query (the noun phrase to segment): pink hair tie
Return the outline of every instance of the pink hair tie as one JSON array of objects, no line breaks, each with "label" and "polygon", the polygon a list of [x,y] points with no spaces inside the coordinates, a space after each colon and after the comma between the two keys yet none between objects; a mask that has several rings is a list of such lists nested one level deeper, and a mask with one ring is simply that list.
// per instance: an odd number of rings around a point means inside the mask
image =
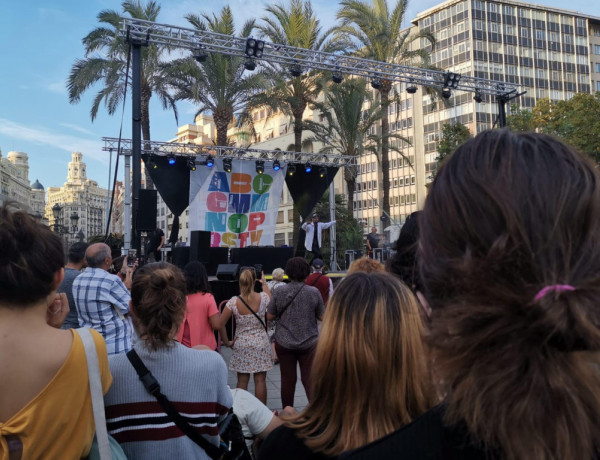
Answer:
[{"label": "pink hair tie", "polygon": [[558,293],[566,291],[574,291],[576,288],[570,285],[556,284],[554,285],[550,285],[543,288],[538,292],[534,298],[534,302],[536,302],[543,298],[547,294],[550,292],[558,292]]}]

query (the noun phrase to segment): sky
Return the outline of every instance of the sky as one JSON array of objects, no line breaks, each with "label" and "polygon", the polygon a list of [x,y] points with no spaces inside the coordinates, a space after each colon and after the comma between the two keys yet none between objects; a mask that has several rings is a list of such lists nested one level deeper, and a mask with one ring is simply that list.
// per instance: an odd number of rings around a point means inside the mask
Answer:
[{"label": "sky", "polygon": [[[89,179],[97,181],[104,188],[108,186],[109,153],[102,151],[102,137],[118,137],[122,120],[123,138],[131,138],[131,101],[129,92],[124,114],[122,107],[111,117],[103,106],[93,123],[89,115],[94,96],[101,89],[100,85],[90,88],[76,105],[69,104],[66,84],[70,70],[76,59],[85,57],[81,39],[99,25],[96,18],[99,12],[106,9],[121,11],[121,2],[117,0],[26,0],[22,1],[0,0],[0,148],[4,157],[12,150],[28,153],[30,169],[29,178],[33,183],[37,178],[45,188],[62,186],[66,179],[68,163],[71,159],[71,152],[82,152]],[[157,0],[162,8],[157,22],[182,26],[188,25],[184,18],[186,14],[216,13],[227,3],[223,1]],[[165,141],[173,138],[178,131],[173,112],[164,111],[155,100],[150,107],[152,140]],[[258,0],[229,0],[229,4],[239,25],[248,19],[264,17],[266,6],[276,1]],[[339,3],[334,0],[312,0],[313,7],[324,28],[334,26]],[[570,0],[568,9],[600,17],[599,0]],[[419,13],[439,4],[439,0],[410,0],[405,25]],[[190,102],[180,102],[178,106],[180,125],[192,122],[197,109]],[[568,4],[563,0],[541,0],[536,3],[563,9]]]}]

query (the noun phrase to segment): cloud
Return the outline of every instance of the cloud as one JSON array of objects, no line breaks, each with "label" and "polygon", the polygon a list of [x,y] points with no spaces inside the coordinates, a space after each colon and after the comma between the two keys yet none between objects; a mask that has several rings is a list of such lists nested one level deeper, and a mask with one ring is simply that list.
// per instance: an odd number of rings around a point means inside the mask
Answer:
[{"label": "cloud", "polygon": [[64,80],[59,82],[56,82],[50,83],[46,85],[46,89],[47,89],[51,92],[63,95],[68,93],[67,92]]},{"label": "cloud", "polygon": [[57,134],[46,127],[38,127],[34,128],[29,125],[23,125],[7,119],[0,118],[0,133],[16,139],[20,139],[42,145],[45,145],[69,152],[81,152],[90,157],[102,163],[108,164],[108,156],[101,150],[103,146],[102,141],[85,139],[74,136],[61,134]]},{"label": "cloud", "polygon": [[74,124],[68,123],[60,123],[60,126],[62,126],[79,132],[83,134],[87,134],[93,136],[97,136],[97,134],[96,133],[92,131]]}]

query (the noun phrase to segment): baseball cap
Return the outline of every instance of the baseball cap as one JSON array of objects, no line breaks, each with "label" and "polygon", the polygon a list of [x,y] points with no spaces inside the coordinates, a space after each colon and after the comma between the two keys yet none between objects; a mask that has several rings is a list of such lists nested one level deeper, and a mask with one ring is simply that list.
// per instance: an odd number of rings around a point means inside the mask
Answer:
[{"label": "baseball cap", "polygon": [[322,268],[323,266],[323,260],[317,258],[312,261],[312,266],[318,269]]}]

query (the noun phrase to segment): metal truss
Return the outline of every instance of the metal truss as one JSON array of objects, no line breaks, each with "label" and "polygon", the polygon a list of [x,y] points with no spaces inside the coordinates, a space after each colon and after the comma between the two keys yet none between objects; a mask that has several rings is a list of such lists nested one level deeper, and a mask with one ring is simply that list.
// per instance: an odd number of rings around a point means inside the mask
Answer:
[{"label": "metal truss", "polygon": [[[234,147],[229,147],[155,141],[143,141],[141,155],[170,156],[195,158],[200,162],[204,162],[210,154],[213,158],[230,159],[236,159],[244,161],[273,161],[277,160],[283,163],[310,163],[311,165],[339,167],[356,165],[358,160],[355,156],[331,154],[300,152]],[[102,151],[117,151],[119,143],[119,138],[103,137],[104,146]],[[121,155],[131,155],[133,150],[132,140],[128,139],[120,139]]]},{"label": "metal truss", "polygon": [[[440,88],[446,88],[448,72],[388,63],[345,55],[317,51],[277,44],[264,41],[263,55],[259,58],[250,58],[245,55],[246,39],[233,36],[163,24],[131,18],[122,18],[121,36],[146,44],[153,43],[165,45],[169,47],[220,53],[227,55],[242,57],[256,61],[266,61],[286,66],[299,68],[304,72],[313,69],[360,76],[372,80],[381,79]],[[460,79],[451,89],[478,93],[479,95],[506,96],[519,93],[518,85],[502,81],[491,80],[464,75],[460,75]]]}]

